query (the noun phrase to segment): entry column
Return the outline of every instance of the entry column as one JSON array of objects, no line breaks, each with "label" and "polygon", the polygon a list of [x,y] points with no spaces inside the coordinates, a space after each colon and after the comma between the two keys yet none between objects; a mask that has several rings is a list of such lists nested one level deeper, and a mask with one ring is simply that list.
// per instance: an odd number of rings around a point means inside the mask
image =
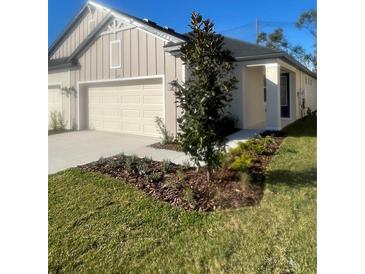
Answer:
[{"label": "entry column", "polygon": [[266,85],[267,99],[266,104],[267,102],[266,109],[266,130],[281,130],[280,106],[280,65],[276,63],[271,64],[266,64],[265,67]]}]

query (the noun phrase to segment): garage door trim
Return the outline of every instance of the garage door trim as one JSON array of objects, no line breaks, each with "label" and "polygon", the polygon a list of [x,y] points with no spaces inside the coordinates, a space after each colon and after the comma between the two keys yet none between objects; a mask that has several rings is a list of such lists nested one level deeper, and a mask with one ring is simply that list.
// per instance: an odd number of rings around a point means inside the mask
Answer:
[{"label": "garage door trim", "polygon": [[80,87],[88,87],[92,85],[92,84],[115,83],[120,83],[128,81],[148,80],[153,79],[161,79],[162,83],[163,103],[163,118],[165,122],[166,120],[166,108],[165,87],[165,76],[163,75],[155,75],[151,76],[131,77],[113,79],[103,80],[80,81],[77,82],[77,102],[78,110],[77,112],[78,130],[80,130]]}]

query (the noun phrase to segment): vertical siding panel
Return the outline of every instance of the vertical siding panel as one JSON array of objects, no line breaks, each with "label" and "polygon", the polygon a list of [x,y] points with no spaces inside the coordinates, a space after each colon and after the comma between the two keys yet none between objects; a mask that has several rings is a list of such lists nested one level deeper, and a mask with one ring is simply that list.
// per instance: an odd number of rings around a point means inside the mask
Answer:
[{"label": "vertical siding panel", "polygon": [[[110,78],[111,79],[115,79],[116,77],[116,69],[111,69],[111,65],[109,62]],[[109,57],[110,55],[110,42],[116,40],[116,34],[113,33],[108,36],[110,36],[109,41],[108,47],[109,49]]]},{"label": "vertical siding panel", "polygon": [[91,52],[90,48],[86,50],[85,55],[85,72],[86,72],[85,76],[85,80],[87,80],[87,81],[91,79]]},{"label": "vertical siding panel", "polygon": [[91,70],[91,79],[89,80],[93,80],[97,79],[97,46],[96,42],[94,42],[90,48],[89,50],[91,51],[91,58],[90,62]]},{"label": "vertical siding panel", "polygon": [[148,55],[147,53],[148,60],[147,65],[148,63],[148,75],[156,75],[156,39],[154,36],[150,35],[148,35],[147,38],[147,47]]},{"label": "vertical siding panel", "polygon": [[178,81],[182,81],[182,60],[179,58],[175,58],[176,75],[175,76]]},{"label": "vertical siding panel", "polygon": [[122,78],[123,76],[123,70],[124,72],[123,63],[123,32],[121,31],[116,34],[116,40],[120,40],[120,60],[121,68],[116,69],[116,78]]},{"label": "vertical siding panel", "polygon": [[138,30],[136,29],[132,29],[131,32],[131,72],[131,76],[134,77],[139,75],[139,47]]},{"label": "vertical siding panel", "polygon": [[103,44],[102,42],[103,50],[103,79],[109,79],[110,77],[109,57],[109,35],[104,35],[102,36]]},{"label": "vertical siding panel", "polygon": [[131,75],[131,51],[130,47],[131,43],[131,32],[130,30],[126,30],[123,34],[123,55],[122,59],[123,63],[123,73],[124,77],[130,77]]},{"label": "vertical siding panel", "polygon": [[103,38],[99,37],[96,42],[96,52],[97,56],[96,61],[97,75],[97,79],[99,80],[103,78],[102,73],[103,75],[103,60],[102,43],[102,39]]},{"label": "vertical siding panel", "polygon": [[156,63],[157,70],[156,74],[160,74],[158,75],[164,74],[164,50],[163,45],[164,47],[164,43],[162,40],[158,39],[156,39]]},{"label": "vertical siding panel", "polygon": [[146,33],[142,31],[138,31],[139,33],[139,76],[146,76],[147,74],[147,35]]},{"label": "vertical siding panel", "polygon": [[79,57],[80,68],[80,72],[79,79],[80,81],[84,81],[85,79],[85,72],[84,74],[85,68],[85,54],[82,54],[80,58]]}]

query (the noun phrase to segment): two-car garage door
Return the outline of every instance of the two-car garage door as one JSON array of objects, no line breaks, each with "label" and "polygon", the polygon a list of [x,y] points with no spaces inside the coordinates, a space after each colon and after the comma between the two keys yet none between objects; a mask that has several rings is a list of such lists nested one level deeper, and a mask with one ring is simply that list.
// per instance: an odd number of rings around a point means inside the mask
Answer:
[{"label": "two-car garage door", "polygon": [[88,123],[89,129],[136,134],[140,135],[155,136],[159,136],[156,126],[155,121],[156,116],[163,118],[163,112],[164,104],[162,79],[152,79],[148,80],[130,81],[121,84],[90,86],[88,89]]}]

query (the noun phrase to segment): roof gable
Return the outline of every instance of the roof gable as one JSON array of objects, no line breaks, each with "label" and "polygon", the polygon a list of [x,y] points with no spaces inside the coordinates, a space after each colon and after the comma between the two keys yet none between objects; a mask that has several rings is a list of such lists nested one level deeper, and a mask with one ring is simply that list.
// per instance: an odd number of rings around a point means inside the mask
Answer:
[{"label": "roof gable", "polygon": [[[99,34],[101,35],[112,32],[116,32],[128,28],[138,28],[154,35],[168,42],[179,42],[184,40],[185,36],[176,32],[169,28],[162,27],[153,22],[146,19],[141,19],[118,10],[105,7],[93,1],[88,1],[81,9],[55,41],[49,49],[48,56],[49,59],[62,59],[63,63],[68,62],[73,58],[87,45]],[[94,30],[83,37],[82,42],[80,37],[79,43],[75,46],[66,54],[55,56],[55,54],[59,49],[75,27],[86,15],[92,9],[102,10],[104,15],[103,20],[99,20]],[[104,19],[108,17],[113,17],[115,21],[113,23],[108,19],[109,25],[105,31]],[[56,63],[60,62],[49,62],[49,67]],[[102,34],[98,32],[103,31]],[[71,59],[65,57],[72,57]]]}]

